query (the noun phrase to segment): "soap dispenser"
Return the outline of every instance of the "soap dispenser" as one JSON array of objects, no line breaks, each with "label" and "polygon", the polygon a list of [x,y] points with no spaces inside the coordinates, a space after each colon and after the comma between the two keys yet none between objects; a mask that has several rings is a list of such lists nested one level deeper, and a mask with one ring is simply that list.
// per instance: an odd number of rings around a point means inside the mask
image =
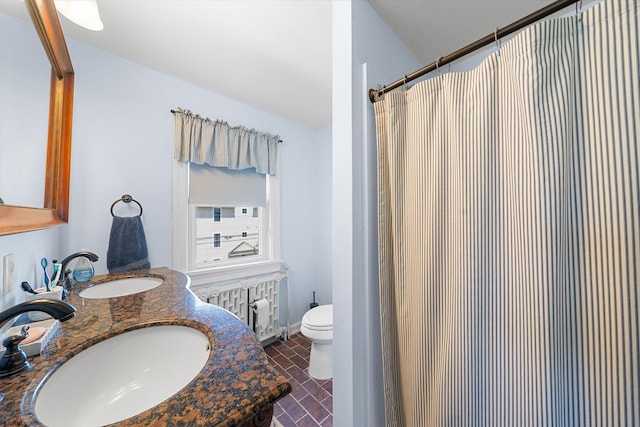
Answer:
[{"label": "soap dispenser", "polygon": [[84,256],[78,258],[74,268],[72,274],[73,279],[77,282],[86,282],[92,279],[94,275],[94,268],[90,260]]}]

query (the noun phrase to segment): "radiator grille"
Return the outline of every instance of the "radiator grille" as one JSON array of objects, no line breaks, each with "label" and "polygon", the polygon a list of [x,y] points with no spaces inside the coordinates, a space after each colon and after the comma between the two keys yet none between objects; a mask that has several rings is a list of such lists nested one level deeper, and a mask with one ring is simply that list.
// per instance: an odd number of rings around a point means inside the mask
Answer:
[{"label": "radiator grille", "polygon": [[[288,276],[280,272],[270,274],[245,277],[225,282],[214,282],[196,287],[192,289],[198,298],[204,301],[226,309],[235,315],[246,324],[255,332],[258,339],[263,342],[281,336],[283,332],[279,322],[280,302],[280,282]],[[269,303],[269,321],[266,328],[254,327],[254,316],[250,306],[251,302],[265,298]]]}]

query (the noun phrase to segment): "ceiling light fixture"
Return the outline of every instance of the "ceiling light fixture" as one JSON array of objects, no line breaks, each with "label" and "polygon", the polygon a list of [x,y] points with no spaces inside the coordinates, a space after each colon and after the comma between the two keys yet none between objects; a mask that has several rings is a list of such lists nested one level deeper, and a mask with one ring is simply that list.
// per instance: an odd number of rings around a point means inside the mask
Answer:
[{"label": "ceiling light fixture", "polygon": [[78,25],[93,31],[99,31],[103,30],[104,26],[100,18],[96,0],[55,0],[54,2],[57,9],[61,14],[71,21]]}]

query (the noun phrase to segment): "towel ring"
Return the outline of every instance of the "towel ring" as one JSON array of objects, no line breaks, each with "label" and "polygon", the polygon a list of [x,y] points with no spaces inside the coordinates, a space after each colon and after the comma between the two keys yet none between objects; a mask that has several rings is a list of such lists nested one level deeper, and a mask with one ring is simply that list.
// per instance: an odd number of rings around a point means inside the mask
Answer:
[{"label": "towel ring", "polygon": [[119,199],[113,202],[111,206],[110,210],[112,217],[115,217],[113,210],[114,206],[119,202],[129,203],[133,201],[137,204],[140,209],[140,214],[137,216],[142,216],[143,210],[142,205],[130,195],[126,194]]}]

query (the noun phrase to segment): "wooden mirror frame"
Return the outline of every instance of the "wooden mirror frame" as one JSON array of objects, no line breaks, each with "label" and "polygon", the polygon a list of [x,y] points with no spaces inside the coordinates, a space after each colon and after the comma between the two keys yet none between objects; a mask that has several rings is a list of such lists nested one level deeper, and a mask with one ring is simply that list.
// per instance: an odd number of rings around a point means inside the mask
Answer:
[{"label": "wooden mirror frame", "polygon": [[68,219],[72,118],[74,83],[74,73],[63,32],[53,0],[25,0],[26,7],[52,66],[51,81],[46,172],[44,198],[44,208],[38,208],[4,205],[0,205],[0,235],[5,235],[42,229],[67,223]]}]

